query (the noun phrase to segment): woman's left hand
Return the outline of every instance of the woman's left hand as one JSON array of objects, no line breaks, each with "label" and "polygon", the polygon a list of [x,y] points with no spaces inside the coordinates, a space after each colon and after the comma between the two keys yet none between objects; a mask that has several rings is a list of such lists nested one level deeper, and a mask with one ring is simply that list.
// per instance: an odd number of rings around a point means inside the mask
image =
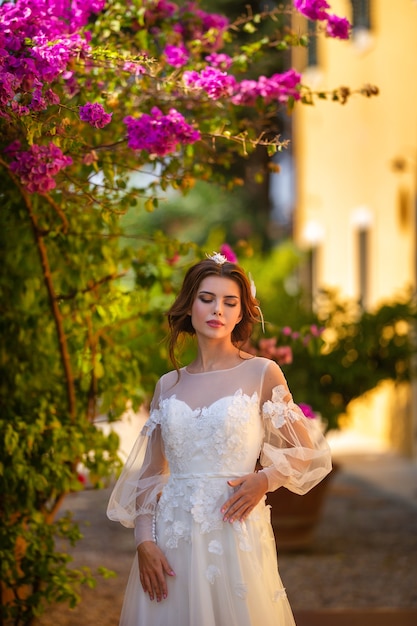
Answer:
[{"label": "woman's left hand", "polygon": [[238,520],[243,521],[251,512],[265,494],[268,487],[268,480],[266,475],[262,472],[256,472],[228,481],[228,484],[236,490],[233,494],[224,504],[221,509],[223,516],[223,520],[231,523]]}]

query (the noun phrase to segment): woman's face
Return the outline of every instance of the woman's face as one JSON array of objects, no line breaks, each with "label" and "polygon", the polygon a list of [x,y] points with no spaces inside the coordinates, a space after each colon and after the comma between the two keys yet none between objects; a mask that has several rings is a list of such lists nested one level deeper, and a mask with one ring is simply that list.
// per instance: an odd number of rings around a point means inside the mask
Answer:
[{"label": "woman's face", "polygon": [[202,280],[197,291],[196,297],[190,311],[192,324],[197,336],[200,335],[208,338],[219,339],[230,336],[235,326],[242,318],[240,286],[233,280],[228,278],[216,276],[208,276]]}]

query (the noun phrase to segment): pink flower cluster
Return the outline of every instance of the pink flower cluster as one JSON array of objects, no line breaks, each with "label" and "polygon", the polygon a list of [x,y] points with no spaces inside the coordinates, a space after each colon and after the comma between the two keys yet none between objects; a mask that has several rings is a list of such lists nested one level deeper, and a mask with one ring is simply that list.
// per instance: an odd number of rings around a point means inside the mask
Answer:
[{"label": "pink flower cluster", "polygon": [[277,340],[276,336],[271,338],[264,338],[260,339],[258,345],[259,347],[258,352],[259,356],[262,356],[274,360],[281,365],[291,364],[293,359],[292,347],[288,346],[277,346]]},{"label": "pink flower cluster", "polygon": [[10,169],[19,177],[22,184],[29,192],[46,193],[56,187],[55,177],[60,170],[72,164],[72,157],[65,156],[59,147],[52,143],[45,145],[33,145],[26,151],[19,151],[19,144],[15,143],[9,146],[8,151],[14,158],[10,165]]},{"label": "pink flower cluster", "polygon": [[253,105],[259,96],[267,102],[271,102],[275,101],[285,103],[291,98],[299,101],[300,98],[301,74],[292,69],[281,73],[276,73],[270,77],[260,76],[257,81],[249,80],[245,80],[240,83],[232,100],[235,104],[248,105]]},{"label": "pink flower cluster", "polygon": [[237,82],[234,76],[228,74],[216,68],[210,66],[205,68],[201,72],[193,71],[185,71],[183,75],[183,80],[186,87],[199,91],[204,91],[210,99],[217,100],[223,97],[231,97],[236,89]]},{"label": "pink flower cluster", "polygon": [[164,50],[164,55],[166,59],[168,64],[176,68],[182,67],[188,62],[189,58],[189,53],[187,49],[184,45],[177,46],[171,45],[167,45]]},{"label": "pink flower cluster", "polygon": [[224,53],[215,53],[215,52],[208,55],[204,60],[213,67],[220,69],[224,71],[228,70],[232,64],[233,60],[230,56]]},{"label": "pink flower cluster", "polygon": [[127,127],[128,146],[134,150],[145,150],[152,154],[159,156],[165,156],[176,151],[178,144],[190,144],[200,140],[200,133],[185,121],[184,117],[172,107],[165,116],[158,107],[153,107],[150,115],[146,114],[142,114],[140,118],[134,118],[130,116],[123,119]]},{"label": "pink flower cluster", "polygon": [[[68,78],[72,75],[68,70],[69,62],[79,54],[86,53],[89,49],[87,40],[76,31],[86,24],[92,12],[97,12],[103,9],[106,0],[74,0],[73,2],[60,0],[16,0],[16,3],[7,2],[0,5],[0,105],[11,106],[14,111],[25,115],[30,109],[39,111],[51,104],[51,95],[46,96],[43,92],[49,89],[44,83],[50,83],[59,76]],[[21,103],[22,95],[26,100]]]},{"label": "pink flower cluster", "polygon": [[301,341],[304,346],[309,346],[308,345],[312,340],[321,338],[324,331],[324,327],[320,327],[315,324],[313,324],[303,329],[303,332],[297,331],[292,330],[290,326],[284,326],[281,330],[281,335],[290,341]]},{"label": "pink flower cluster", "polygon": [[79,110],[80,120],[88,123],[92,126],[96,128],[101,129],[110,123],[112,118],[112,114],[106,113],[102,105],[98,103],[90,103],[90,102],[85,105],[80,106]]},{"label": "pink flower cluster", "polygon": [[350,23],[346,18],[341,18],[333,14],[327,13],[330,6],[326,0],[294,0],[294,7],[302,14],[311,20],[318,21],[326,21],[326,33],[329,37],[343,39],[349,39]]},{"label": "pink flower cluster", "polygon": [[298,100],[300,96],[301,75],[292,69],[282,73],[275,74],[270,77],[260,76],[258,80],[244,80],[239,83],[233,76],[215,67],[206,67],[201,72],[193,71],[184,71],[183,78],[186,87],[205,92],[209,98],[215,100],[225,97],[230,97],[233,103],[237,105],[253,105],[258,98],[262,98],[267,102],[277,101],[282,103],[287,102],[290,97]]}]

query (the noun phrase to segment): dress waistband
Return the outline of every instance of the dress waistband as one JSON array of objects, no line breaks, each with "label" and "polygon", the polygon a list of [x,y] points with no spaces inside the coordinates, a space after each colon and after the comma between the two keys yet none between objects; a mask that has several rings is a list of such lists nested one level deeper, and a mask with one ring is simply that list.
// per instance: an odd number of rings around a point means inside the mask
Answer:
[{"label": "dress waistband", "polygon": [[169,478],[182,480],[189,479],[235,479],[245,475],[249,472],[231,473],[174,473],[172,471]]}]

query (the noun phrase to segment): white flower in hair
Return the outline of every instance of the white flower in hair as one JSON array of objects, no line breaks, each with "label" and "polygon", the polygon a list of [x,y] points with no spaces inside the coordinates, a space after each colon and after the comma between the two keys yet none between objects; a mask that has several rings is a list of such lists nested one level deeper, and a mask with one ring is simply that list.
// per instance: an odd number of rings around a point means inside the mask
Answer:
[{"label": "white flower in hair", "polygon": [[252,277],[250,273],[249,273],[250,289],[252,297],[255,298],[256,296],[256,286]]},{"label": "white flower in hair", "polygon": [[[249,272],[248,276],[250,283],[250,289],[252,297],[255,298],[256,296],[256,286],[252,277],[250,273]],[[263,314],[261,308],[257,305],[255,305],[255,308],[258,309],[261,320],[262,329],[265,334],[265,324]]]},{"label": "white flower in hair", "polygon": [[217,264],[219,265],[223,265],[224,263],[228,262],[228,260],[223,254],[214,252],[213,253],[212,255],[206,255],[208,259],[212,260],[213,261]]}]

